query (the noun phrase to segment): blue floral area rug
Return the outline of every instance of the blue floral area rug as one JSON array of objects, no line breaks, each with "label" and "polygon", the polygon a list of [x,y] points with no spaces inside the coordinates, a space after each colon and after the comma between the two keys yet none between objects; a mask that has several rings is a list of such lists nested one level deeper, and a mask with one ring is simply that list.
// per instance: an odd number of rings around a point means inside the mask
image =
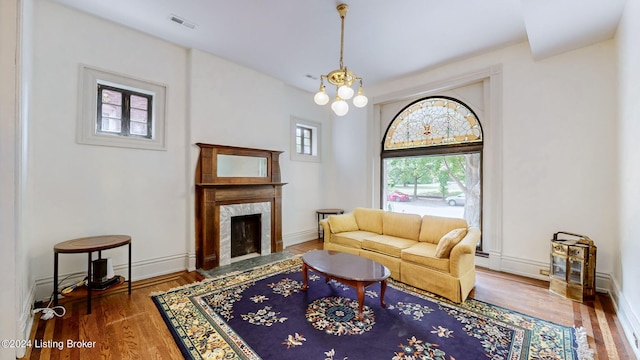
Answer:
[{"label": "blue floral area rug", "polygon": [[152,296],[184,356],[190,359],[279,359],[364,360],[383,359],[396,360],[427,359],[441,360],[470,359],[512,360],[525,359],[580,359],[585,350],[578,347],[580,331],[548,322],[472,299],[456,304],[420,290],[389,279],[385,296],[386,309],[380,305],[380,284],[367,287],[362,320],[357,320],[358,304],[355,290],[334,281],[326,282],[324,278],[309,270],[309,290],[302,291],[301,259],[297,257],[190,285]]}]

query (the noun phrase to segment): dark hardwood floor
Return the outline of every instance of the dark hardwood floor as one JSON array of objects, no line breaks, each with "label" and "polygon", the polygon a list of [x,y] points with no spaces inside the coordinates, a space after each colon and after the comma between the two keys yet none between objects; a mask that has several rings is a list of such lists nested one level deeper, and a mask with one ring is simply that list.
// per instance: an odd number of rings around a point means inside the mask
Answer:
[{"label": "dark hardwood floor", "polygon": [[[61,302],[67,309],[65,317],[44,321],[36,317],[32,332],[32,340],[54,345],[71,340],[95,341],[95,349],[70,349],[65,344],[60,351],[56,348],[30,348],[26,357],[33,359],[176,359],[183,357],[149,295],[153,292],[164,291],[201,280],[202,276],[196,272],[182,272],[146,280],[134,282],[131,296],[127,295],[125,288],[94,298],[92,315],[86,314],[86,303],[84,299],[66,299]],[[605,294],[598,293],[593,302],[577,303],[549,293],[547,282],[499,272],[478,268],[476,286],[471,295],[473,298],[567,326],[583,326],[587,332],[590,346],[595,352],[594,360],[635,359],[632,349],[624,336],[622,328],[615,313],[611,298]],[[319,239],[289,247],[287,251],[298,254],[323,247]]]}]

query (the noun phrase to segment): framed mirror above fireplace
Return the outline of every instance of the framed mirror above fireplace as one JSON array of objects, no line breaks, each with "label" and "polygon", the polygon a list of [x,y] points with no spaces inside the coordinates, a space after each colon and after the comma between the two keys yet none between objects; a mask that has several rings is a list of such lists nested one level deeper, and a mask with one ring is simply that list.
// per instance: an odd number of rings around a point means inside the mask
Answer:
[{"label": "framed mirror above fireplace", "polygon": [[263,178],[267,177],[267,158],[263,157],[220,154],[217,155],[217,178],[238,177],[244,178],[249,177],[254,177]]},{"label": "framed mirror above fireplace", "polygon": [[[211,144],[197,143],[200,149],[195,179],[196,195],[196,266],[205,270],[228,264],[239,254],[238,248],[250,247],[255,255],[263,255],[283,250],[282,233],[282,188],[286,183],[281,182],[279,156],[283,151],[238,147]],[[233,236],[232,220],[239,217],[259,219],[259,224],[245,225],[244,232],[248,236]],[[241,239],[245,244],[233,244],[234,239]]]}]

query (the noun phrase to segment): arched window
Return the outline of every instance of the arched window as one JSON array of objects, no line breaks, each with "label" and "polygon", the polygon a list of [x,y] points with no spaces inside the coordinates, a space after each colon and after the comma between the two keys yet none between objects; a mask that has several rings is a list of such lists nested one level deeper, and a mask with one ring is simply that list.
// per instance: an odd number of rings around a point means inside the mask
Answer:
[{"label": "arched window", "polygon": [[421,99],[409,104],[396,115],[388,127],[382,141],[382,200],[383,208],[390,211],[465,218],[470,226],[481,227],[482,209],[482,161],[483,133],[481,124],[473,110],[461,101],[450,97],[436,96]]}]

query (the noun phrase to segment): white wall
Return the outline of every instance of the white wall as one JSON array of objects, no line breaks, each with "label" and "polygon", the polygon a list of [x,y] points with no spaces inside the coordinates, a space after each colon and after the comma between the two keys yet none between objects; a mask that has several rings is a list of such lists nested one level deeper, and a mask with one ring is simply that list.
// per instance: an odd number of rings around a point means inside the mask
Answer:
[{"label": "white wall", "polygon": [[[280,157],[282,181],[288,183],[283,188],[283,239],[285,247],[295,243],[312,239],[317,236],[315,210],[327,206],[324,195],[328,176],[327,168],[331,161],[331,122],[325,108],[314,105],[311,94],[287,86],[278,80],[199,50],[189,50],[189,116],[190,122],[189,137],[190,157],[189,161],[190,203],[193,203],[194,189],[193,182],[199,150],[195,143],[207,143],[285,151]],[[322,163],[294,161],[290,160],[290,116],[322,123]],[[194,212],[190,206],[191,218]]]},{"label": "white wall", "polygon": [[369,167],[371,160],[368,152],[371,128],[367,118],[367,110],[356,108],[352,106],[345,116],[333,118],[333,161],[331,173],[332,177],[328,182],[330,187],[327,195],[331,202],[331,208],[341,208],[348,212],[359,206],[371,206],[371,189],[369,179],[370,174]]},{"label": "white wall", "polygon": [[[25,200],[25,217],[24,232],[29,244],[29,262],[38,285],[37,298],[48,297],[52,285],[54,244],[73,238],[105,234],[128,234],[132,236],[134,280],[158,274],[160,263],[164,272],[183,270],[186,266],[187,236],[186,212],[187,204],[185,125],[185,99],[186,53],[182,48],[47,1],[37,1],[35,10],[34,99],[31,105],[27,196]],[[79,68],[81,64],[167,85],[166,115],[167,151],[157,151],[76,144],[76,123],[78,104],[81,98],[78,93]],[[62,254],[60,258],[60,275],[86,271],[86,256]],[[104,253],[114,259],[115,268],[125,268],[127,251],[124,247]]]},{"label": "white wall", "polygon": [[487,137],[484,141],[495,141],[502,146],[485,155],[502,163],[501,177],[497,180],[495,169],[485,168],[485,187],[488,179],[500,185],[502,202],[490,209],[485,201],[485,216],[497,211],[504,215],[499,222],[502,226],[484,235],[498,261],[492,261],[497,269],[537,277],[539,269],[549,267],[549,240],[554,232],[563,230],[585,234],[594,239],[598,247],[598,273],[610,274],[614,267],[614,254],[618,251],[616,222],[617,204],[615,193],[617,183],[615,158],[616,154],[616,89],[615,54],[613,41],[609,41],[539,61],[532,61],[528,45],[523,43],[454,63],[371,89],[374,98],[388,99],[393,94],[412,89],[416,91],[428,91],[429,84],[439,84],[497,65],[502,65],[502,95],[499,99],[502,123],[496,137]]},{"label": "white wall", "polygon": [[[331,120],[326,109],[315,105],[311,94],[294,89],[275,79],[201,51],[189,50],[48,1],[38,1],[35,10],[34,97],[30,113],[28,177],[25,201],[25,234],[30,267],[37,285],[36,298],[48,297],[52,287],[53,263],[53,245],[72,238],[103,234],[130,234],[133,239],[133,280],[195,267],[194,212],[194,181],[199,142],[286,151],[280,157],[283,181],[289,183],[283,187],[283,238],[285,246],[315,238],[317,234],[315,209],[328,206],[325,191],[331,159]],[[80,64],[167,85],[166,131],[168,151],[158,151],[83,145],[76,143],[76,118],[79,99],[78,82]],[[323,123],[323,160],[320,164],[289,160],[290,116]],[[60,258],[60,276],[84,273],[87,259],[83,256],[63,254]],[[109,251],[117,271],[126,268],[126,247]]]},{"label": "white wall", "polygon": [[[332,150],[333,146],[332,121],[328,106],[319,106],[314,103],[313,94],[286,86],[285,91],[285,108],[289,111],[288,115],[321,124],[321,162],[292,161],[288,149],[281,157],[283,181],[288,183],[283,189],[283,238],[285,246],[304,241],[317,238],[317,218],[315,213],[316,209],[334,207],[335,205],[327,194],[331,193],[329,186],[333,178],[332,165],[335,159]],[[289,134],[283,141],[289,141]]]},{"label": "white wall", "polygon": [[[0,5],[0,76],[3,80],[0,84],[0,160],[0,207],[0,269],[3,275],[0,281],[0,289],[15,289],[15,292],[5,291],[6,296],[0,297],[0,308],[4,309],[6,318],[0,327],[0,339],[25,339],[20,334],[20,320],[22,316],[21,307],[24,295],[22,284],[28,276],[19,266],[20,246],[18,230],[16,224],[19,219],[18,197],[16,192],[19,175],[18,162],[14,160],[19,156],[18,148],[20,143],[19,128],[19,69],[15,61],[19,54],[19,47],[18,43],[19,35],[18,16],[20,7],[17,1],[2,1]],[[2,348],[0,352],[0,359],[11,359],[16,357],[16,349]]]},{"label": "white wall", "polygon": [[640,131],[640,0],[628,0],[616,39],[618,48],[619,118],[618,128],[619,144],[619,175],[620,215],[619,226],[620,252],[616,254],[613,274],[616,287],[621,294],[616,301],[619,311],[619,316],[627,334],[628,339],[635,351],[636,357],[640,358],[640,349],[634,346],[633,333],[640,342],[640,264],[637,257],[640,252],[640,242],[637,237],[640,232],[640,189],[638,185],[640,181],[640,146],[637,135]]},{"label": "white wall", "polygon": [[[26,173],[24,162],[28,155],[26,149],[28,129],[28,106],[31,100],[31,82],[33,78],[32,54],[33,44],[33,4],[32,0],[16,1],[11,0],[0,2],[0,76],[3,80],[0,84],[0,190],[0,232],[1,259],[0,264],[3,276],[0,285],[4,289],[15,289],[6,291],[0,305],[5,311],[5,319],[0,327],[1,339],[28,339],[32,323],[31,305],[33,301],[33,293],[34,285],[32,272],[28,263],[27,246],[22,230],[23,218],[23,202]],[[0,359],[11,359],[22,356],[27,348],[0,348]]]}]

